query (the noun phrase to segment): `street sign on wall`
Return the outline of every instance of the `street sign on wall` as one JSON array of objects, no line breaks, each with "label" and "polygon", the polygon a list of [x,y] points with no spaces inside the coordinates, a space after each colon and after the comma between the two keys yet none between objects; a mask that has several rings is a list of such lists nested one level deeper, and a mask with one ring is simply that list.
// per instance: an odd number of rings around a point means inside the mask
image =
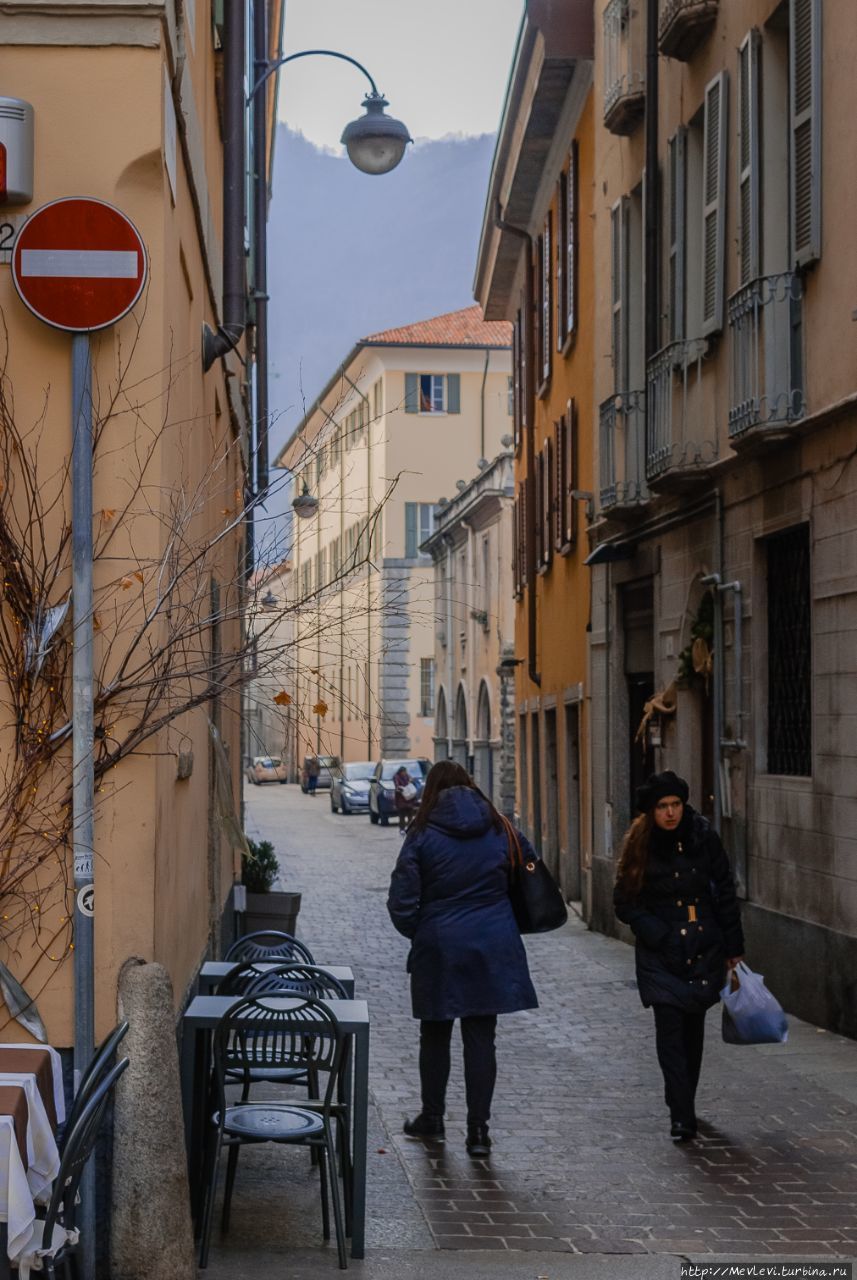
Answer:
[{"label": "street sign on wall", "polygon": [[12,273],[16,291],[30,311],[47,324],[71,332],[88,332],[112,325],[124,316],[139,299],[145,284],[148,267],[146,249],[134,224],[115,207],[97,199],[72,197],[48,203],[32,214],[17,235],[12,256]]}]

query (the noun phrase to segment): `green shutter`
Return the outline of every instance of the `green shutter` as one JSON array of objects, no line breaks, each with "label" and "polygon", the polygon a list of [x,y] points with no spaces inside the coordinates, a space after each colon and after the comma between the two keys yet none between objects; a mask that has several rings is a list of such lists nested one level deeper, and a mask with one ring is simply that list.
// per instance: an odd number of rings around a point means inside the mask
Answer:
[{"label": "green shutter", "polygon": [[417,542],[418,532],[417,528],[418,512],[418,504],[409,502],[405,504],[405,558],[416,558],[417,552]]},{"label": "green shutter", "polygon": [[405,412],[417,414],[419,401],[418,394],[418,375],[415,373],[405,373]]},{"label": "green shutter", "polygon": [[447,412],[450,414],[456,414],[460,413],[460,374],[446,374],[447,385],[446,389],[447,395]]}]

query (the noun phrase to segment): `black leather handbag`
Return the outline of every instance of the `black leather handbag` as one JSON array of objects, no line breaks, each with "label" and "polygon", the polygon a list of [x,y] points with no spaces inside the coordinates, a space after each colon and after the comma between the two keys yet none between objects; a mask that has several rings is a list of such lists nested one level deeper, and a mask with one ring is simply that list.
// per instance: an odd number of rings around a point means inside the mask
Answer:
[{"label": "black leather handbag", "polygon": [[504,818],[509,850],[509,895],[520,934],[544,933],[558,928],[566,923],[568,916],[567,908],[559,888],[543,861],[535,856],[524,857],[518,835],[512,823]]}]

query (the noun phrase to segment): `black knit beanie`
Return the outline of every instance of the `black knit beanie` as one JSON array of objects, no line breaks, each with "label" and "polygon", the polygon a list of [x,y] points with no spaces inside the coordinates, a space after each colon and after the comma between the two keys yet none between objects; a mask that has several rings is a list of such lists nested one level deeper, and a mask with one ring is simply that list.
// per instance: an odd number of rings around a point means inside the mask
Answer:
[{"label": "black knit beanie", "polygon": [[651,775],[643,785],[636,790],[636,804],[639,811],[644,813],[652,811],[659,801],[668,796],[678,796],[683,803],[687,803],[689,796],[689,788],[687,782],[672,771],[668,770],[661,773]]}]

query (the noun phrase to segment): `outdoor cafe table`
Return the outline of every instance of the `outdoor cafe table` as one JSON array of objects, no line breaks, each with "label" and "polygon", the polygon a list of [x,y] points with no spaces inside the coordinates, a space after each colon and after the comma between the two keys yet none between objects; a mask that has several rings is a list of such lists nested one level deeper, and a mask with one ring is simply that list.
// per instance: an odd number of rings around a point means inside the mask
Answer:
[{"label": "outdoor cafe table", "polygon": [[[261,972],[288,962],[282,958],[270,961],[248,960],[243,962],[235,961],[209,961],[204,963],[199,974],[199,994],[210,994],[219,984],[239,963],[246,968],[253,967]],[[341,982],[349,998],[353,998],[355,989],[354,974],[349,966],[314,965]]]},{"label": "outdoor cafe table", "polygon": [[61,1063],[57,1052],[45,1045],[0,1044],[0,1229],[0,1277],[8,1277],[10,1261],[16,1263],[26,1255],[33,1236],[36,1217],[35,1203],[46,1201],[59,1168],[59,1154],[55,1138],[56,1125],[65,1119]]},{"label": "outdoor cafe table", "polygon": [[[182,1020],[181,1073],[182,1094],[191,1196],[194,1218],[198,1220],[201,1205],[202,1169],[205,1136],[210,1119],[206,1112],[208,1097],[207,1084],[211,1053],[211,1034],[225,1014],[245,997],[198,995],[189,1004]],[[343,1032],[353,1039],[352,1172],[352,1258],[363,1258],[365,1246],[365,1214],[366,1192],[369,1063],[369,1016],[366,1000],[331,999],[322,1001],[336,1017]],[[292,1002],[287,998],[264,996],[266,1004],[288,1008]]]}]

